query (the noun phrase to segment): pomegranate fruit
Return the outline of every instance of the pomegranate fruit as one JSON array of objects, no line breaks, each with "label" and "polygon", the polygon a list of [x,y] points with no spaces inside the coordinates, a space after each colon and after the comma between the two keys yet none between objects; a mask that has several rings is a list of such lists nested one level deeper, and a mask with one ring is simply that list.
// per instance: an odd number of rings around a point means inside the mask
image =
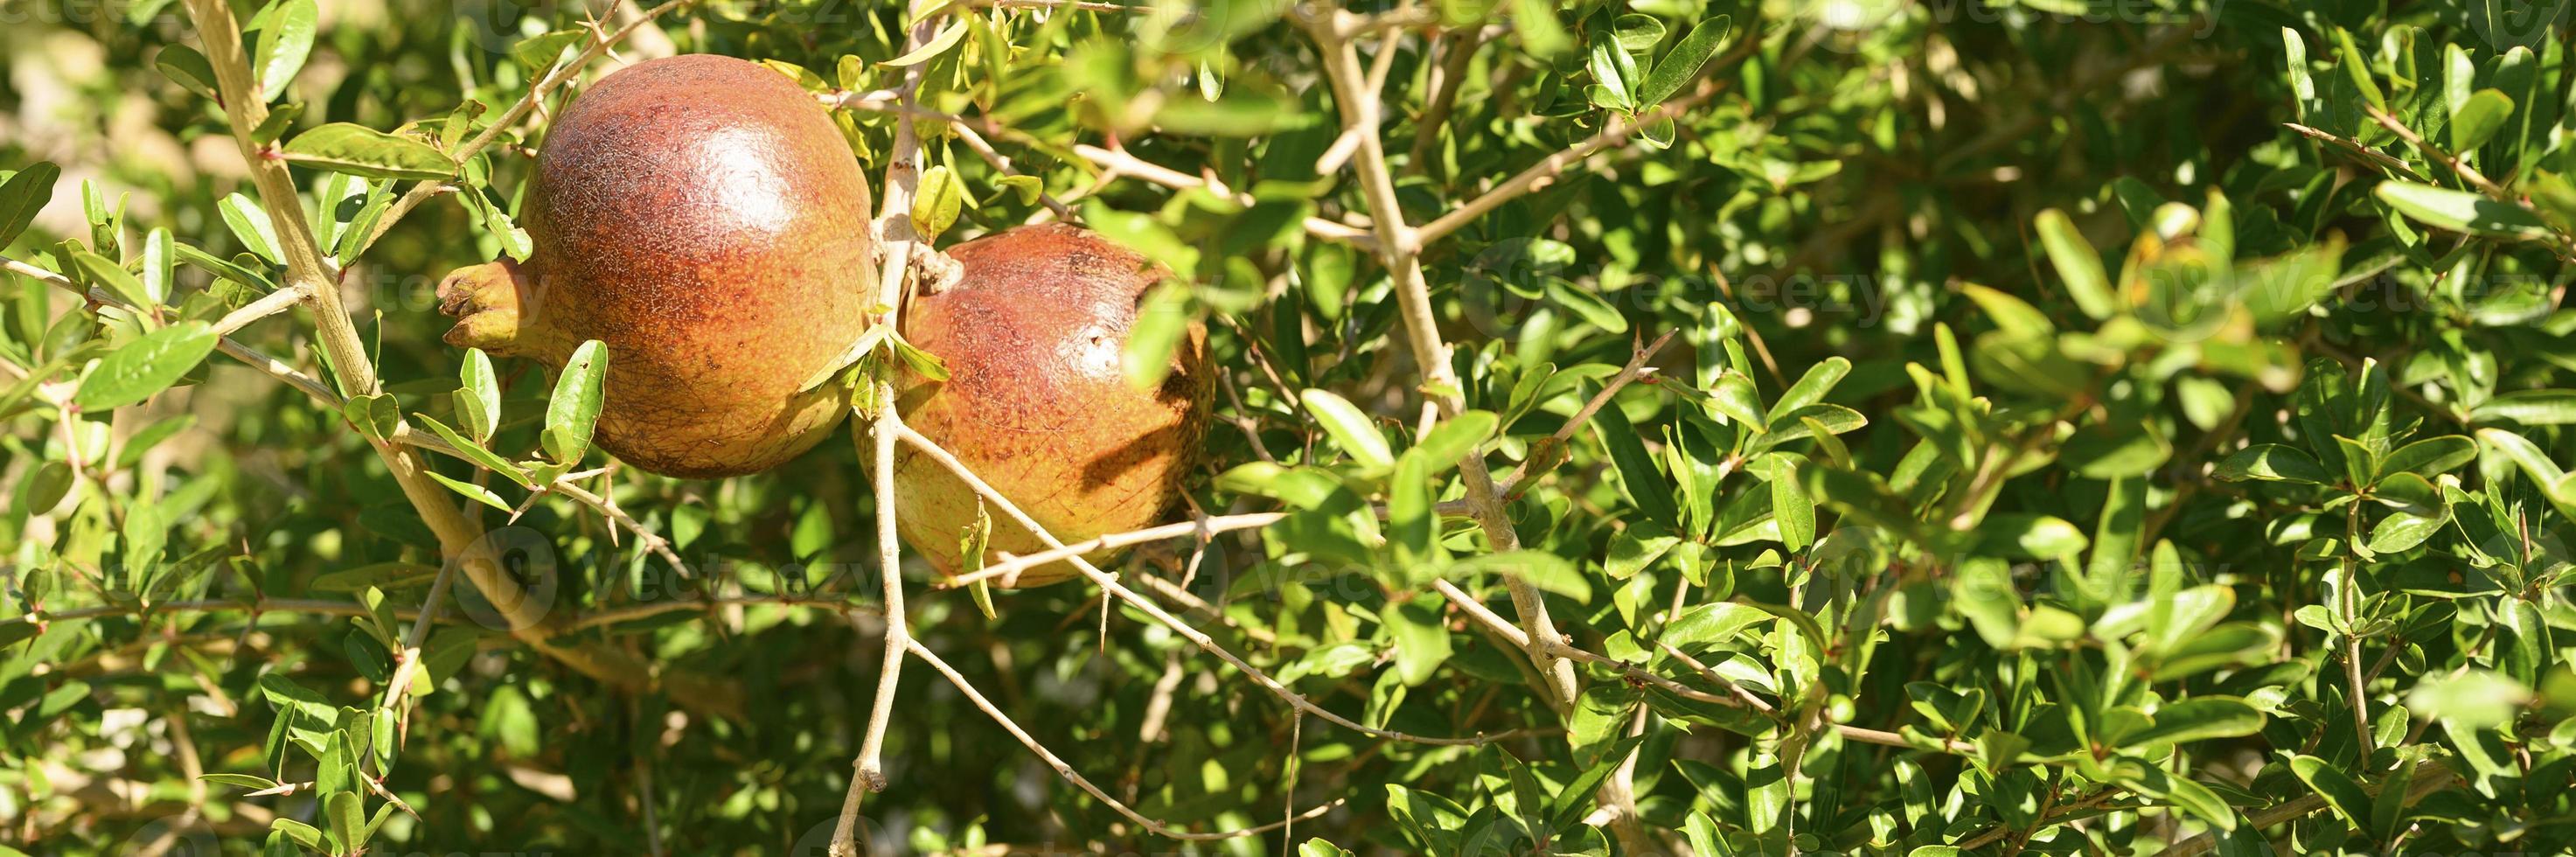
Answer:
[{"label": "pomegranate fruit", "polygon": [[[944,383],[907,372],[899,382],[897,407],[908,425],[946,449],[1041,525],[1068,545],[1157,523],[1177,505],[1183,480],[1198,460],[1213,389],[1203,328],[1193,324],[1174,356],[1172,371],[1156,389],[1140,390],[1124,375],[1123,353],[1143,296],[1170,273],[1095,233],[1060,223],[1018,228],[950,248],[962,271],[954,283],[913,297],[902,321],[905,339],[942,359],[950,376]],[[979,498],[960,478],[908,445],[895,460],[898,520],[902,537],[946,577],[961,573],[962,531],[976,519]],[[1048,547],[1006,515],[993,509],[987,563],[1004,551],[1026,556]],[[1068,562],[1057,562],[1025,570],[1014,583],[1023,586],[1052,583],[1078,574]]]},{"label": "pomegranate fruit", "polygon": [[652,472],[685,477],[727,476],[767,469],[810,448],[849,410],[840,384],[800,391],[802,382],[829,367],[858,336],[875,293],[868,186],[859,165],[823,105],[780,74],[749,62],[706,54],[645,61],[610,74],[581,95],[555,120],[539,154],[521,218],[535,249],[524,265],[507,259],[457,270],[438,287],[443,312],[459,319],[445,341],[560,367],[579,342],[601,339],[609,355],[605,403],[597,425],[597,443],[626,462]]}]

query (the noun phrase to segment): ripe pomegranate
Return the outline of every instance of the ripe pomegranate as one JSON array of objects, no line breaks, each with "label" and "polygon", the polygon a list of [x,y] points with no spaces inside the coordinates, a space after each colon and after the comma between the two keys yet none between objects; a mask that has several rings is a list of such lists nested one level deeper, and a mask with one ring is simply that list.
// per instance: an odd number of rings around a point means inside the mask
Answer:
[{"label": "ripe pomegranate", "polygon": [[639,63],[603,77],[555,120],[539,154],[522,218],[535,250],[524,265],[507,259],[454,271],[438,288],[443,312],[458,319],[445,341],[560,367],[582,340],[602,340],[609,356],[605,403],[596,428],[599,445],[635,467],[672,476],[715,477],[755,472],[783,462],[816,444],[848,411],[840,384],[799,392],[802,382],[827,368],[859,335],[874,294],[869,189],[859,165],[823,106],[785,77],[753,63],[711,55],[687,55]]},{"label": "ripe pomegranate", "polygon": [[[1177,505],[1183,480],[1199,459],[1213,388],[1203,328],[1193,325],[1176,354],[1172,371],[1156,389],[1140,390],[1124,375],[1122,355],[1142,298],[1170,272],[1095,233],[1060,223],[1020,228],[958,245],[948,251],[962,269],[954,284],[913,297],[902,322],[905,339],[942,359],[951,377],[942,383],[907,372],[897,391],[899,411],[908,425],[942,446],[1068,545],[1157,523]],[[965,482],[907,445],[895,460],[900,533],[946,577],[961,573],[961,532],[975,521],[979,499]],[[1001,551],[1024,555],[1047,549],[1034,535],[995,509],[986,562],[996,562]],[[1028,568],[1015,583],[1024,586],[1056,582],[1078,574],[1068,562]]]}]

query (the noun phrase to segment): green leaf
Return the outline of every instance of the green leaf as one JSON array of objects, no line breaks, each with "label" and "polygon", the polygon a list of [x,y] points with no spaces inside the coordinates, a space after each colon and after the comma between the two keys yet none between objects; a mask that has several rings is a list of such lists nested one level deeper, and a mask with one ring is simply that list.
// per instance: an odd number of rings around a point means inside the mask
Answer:
[{"label": "green leaf", "polygon": [[541,439],[543,447],[556,462],[567,464],[577,463],[587,453],[603,401],[608,359],[604,342],[589,339],[577,347],[560,372],[548,405]]},{"label": "green leaf", "polygon": [[2216,738],[2239,737],[2258,733],[2266,720],[2261,711],[2241,698],[2211,696],[2186,699],[2163,706],[2152,715],[2152,725],[2146,729],[2123,737],[2120,744],[2125,747],[2141,747],[2156,743],[2182,743]]},{"label": "green leaf", "polygon": [[931,167],[922,173],[910,212],[914,228],[927,239],[935,239],[956,223],[966,199],[963,182],[946,164]]},{"label": "green leaf", "polygon": [[2333,485],[2338,479],[2306,451],[2278,444],[2258,444],[2239,451],[2219,464],[2214,475],[2221,480],[2238,481],[2249,479],[2268,481],[2292,481],[2323,485]]},{"label": "green leaf", "polygon": [[434,470],[427,470],[428,475],[436,481],[463,496],[504,512],[513,512],[512,506],[495,492],[482,486],[449,477]]},{"label": "green leaf", "polygon": [[567,52],[587,43],[590,33],[580,29],[566,29],[547,32],[522,40],[511,48],[511,57],[520,64],[540,74],[552,70]]},{"label": "green leaf", "polygon": [[1432,469],[1437,472],[1481,451],[1484,443],[1497,429],[1500,421],[1492,412],[1470,409],[1441,422],[1421,437],[1407,454],[1421,454],[1438,466]]},{"label": "green leaf", "polygon": [[1590,582],[1573,563],[1553,554],[1532,550],[1518,550],[1501,553],[1479,555],[1453,563],[1442,575],[1446,577],[1467,578],[1477,574],[1492,573],[1519,578],[1542,590],[1563,596],[1579,603],[1589,603],[1592,593]]},{"label": "green leaf", "polygon": [[2037,215],[2033,224],[2052,265],[2064,282],[2068,294],[2088,317],[2106,319],[2116,313],[2118,308],[2099,253],[2083,237],[2066,214],[2056,209],[2047,209]]},{"label": "green leaf", "polygon": [[157,304],[151,300],[147,290],[138,278],[114,261],[86,250],[74,253],[74,262],[89,280],[103,286],[127,302],[148,311]]},{"label": "green leaf", "polygon": [[1543,58],[1551,57],[1571,47],[1572,39],[1557,16],[1556,7],[1545,0],[1510,0],[1511,23],[1515,32],[1520,38],[1522,47],[1532,55]]},{"label": "green leaf", "polygon": [[2427,718],[2455,723],[2471,729],[2495,729],[2511,724],[2534,696],[2531,690],[2513,679],[2488,670],[2471,668],[2454,675],[2446,671],[2423,678],[2408,692],[2406,708]]},{"label": "green leaf", "polygon": [[270,826],[273,831],[287,835],[305,848],[324,852],[324,839],[320,830],[310,825],[285,817],[277,817],[272,819]]},{"label": "green leaf", "polygon": [[1598,761],[1566,783],[1555,795],[1545,817],[1545,822],[1550,830],[1560,830],[1580,819],[1593,805],[1595,792],[1600,786],[1648,736],[1641,735],[1624,738],[1611,745]]},{"label": "green leaf", "polygon": [[156,54],[154,64],[163,75],[184,88],[210,100],[220,100],[216,75],[207,59],[197,49],[181,44],[172,44],[164,47]]},{"label": "green leaf", "polygon": [[1409,687],[1419,685],[1433,676],[1437,670],[1452,654],[1451,641],[1443,613],[1445,602],[1433,597],[1417,597],[1391,606],[1382,613],[1393,643],[1394,660],[1399,680]]},{"label": "green leaf", "polygon": [[1806,463],[1805,457],[1792,453],[1774,453],[1757,460],[1753,470],[1768,484],[1774,520],[1777,524],[1782,546],[1793,552],[1803,550],[1816,539],[1815,503],[1806,492],[1796,469]]},{"label": "green leaf", "polygon": [[315,40],[319,14],[316,0],[279,0],[276,4],[262,11],[252,22],[260,33],[255,54],[255,69],[263,103],[275,101],[304,65]]},{"label": "green leaf", "polygon": [[[150,305],[165,304],[173,293],[173,278],[176,255],[172,233],[167,228],[155,228],[147,235],[141,265],[142,286]],[[0,246],[8,242],[5,237],[0,237]]]},{"label": "green leaf", "polygon": [[2347,824],[2359,829],[2368,827],[2371,817],[2371,801],[2359,783],[2334,764],[2313,756],[2293,755],[2289,760],[2289,767],[2298,778],[2325,800],[2330,809]]},{"label": "green leaf", "polygon": [[1695,77],[1726,41],[1731,31],[1730,16],[1720,14],[1699,21],[1675,48],[1656,63],[1637,90],[1636,103],[1643,108],[1650,108],[1670,98]]},{"label": "green leaf", "polygon": [[2411,473],[2427,477],[2438,476],[2469,462],[2476,457],[2477,447],[2473,439],[2459,435],[2448,435],[2416,441],[2391,452],[2379,467],[2384,474]]},{"label": "green leaf", "polygon": [[2334,33],[2340,57],[2339,64],[2357,90],[2370,104],[2383,110],[2387,108],[2387,98],[2375,78],[2350,32],[2337,27]]},{"label": "green leaf", "polygon": [[1168,283],[1151,290],[1137,308],[1137,314],[1121,353],[1121,369],[1130,386],[1139,391],[1150,391],[1160,386],[1175,367],[1175,357],[1188,335],[1193,317],[1186,287]]},{"label": "green leaf", "polygon": [[2004,335],[2018,339],[2054,336],[2056,331],[2052,322],[2039,310],[2019,297],[1986,286],[1970,283],[1962,286],[1962,291],[1971,298]]},{"label": "green leaf", "polygon": [[477,441],[487,443],[498,427],[501,407],[501,393],[494,367],[487,354],[478,348],[469,348],[460,370],[461,387],[451,397],[457,417],[465,431]]},{"label": "green leaf", "polygon": [[2568,474],[2534,443],[2518,434],[2500,429],[2482,428],[2475,433],[2484,444],[2513,462],[2565,512],[2565,507],[2576,507],[2576,497],[2566,496],[2564,489],[2557,487],[2569,480]]},{"label": "green leaf", "polygon": [[1321,838],[1312,838],[1299,846],[1298,857],[1353,857],[1352,852],[1341,848]]},{"label": "green leaf", "polygon": [[1977,528],[1980,552],[2001,556],[2040,559],[2053,559],[2070,556],[2083,550],[2090,542],[2080,529],[2065,520],[2047,515],[2024,513],[2002,513],[1988,516]]},{"label": "green leaf", "polygon": [[2392,180],[2380,183],[2373,193],[2377,198],[2410,218],[2441,229],[2490,236],[2531,240],[2546,237],[2550,231],[2546,223],[2528,209],[2473,193],[2408,182]]},{"label": "green leaf", "polygon": [[1730,371],[1718,378],[1711,391],[1710,405],[1730,420],[1757,432],[1767,426],[1767,419],[1758,393],[1752,380],[1743,373]]},{"label": "green leaf", "polygon": [[811,92],[820,93],[827,91],[831,86],[817,74],[801,65],[779,59],[761,59],[760,64],[783,75],[801,87]]},{"label": "green leaf", "polygon": [[1616,42],[1621,49],[1633,53],[1642,53],[1650,50],[1661,41],[1668,31],[1665,25],[1654,16],[1640,13],[1620,14],[1612,21],[1612,29]]},{"label": "green leaf", "polygon": [[11,175],[5,183],[0,183],[0,247],[6,247],[27,229],[42,208],[50,201],[53,189],[60,175],[60,168],[51,162],[40,161]]},{"label": "green leaf", "polygon": [[344,852],[356,853],[363,844],[363,832],[365,828],[362,799],[356,792],[344,791],[330,794],[324,799],[332,834],[342,845]]},{"label": "green leaf", "polygon": [[2473,152],[2482,146],[2504,127],[2514,108],[2513,100],[2504,93],[2495,89],[2483,89],[2477,91],[2450,116],[2449,129],[2453,151],[2462,154]]},{"label": "green leaf", "polygon": [[338,122],[308,130],[287,143],[281,150],[289,163],[310,168],[378,179],[403,180],[436,180],[450,178],[457,173],[457,164],[435,146],[422,140],[390,134],[352,123]]},{"label": "green leaf", "polygon": [[1357,462],[1371,468],[1392,467],[1393,457],[1390,446],[1369,417],[1356,406],[1336,393],[1319,389],[1308,389],[1300,397],[1310,412],[1334,443]]},{"label": "green leaf", "polygon": [[277,787],[278,783],[268,778],[254,775],[233,773],[214,773],[201,775],[198,779],[213,785],[229,786],[254,790],[263,790]]},{"label": "green leaf", "polygon": [[414,586],[430,585],[440,570],[437,566],[395,561],[374,563],[358,567],[328,572],[315,576],[306,587],[313,592],[362,592],[371,587],[390,592]]},{"label": "green leaf", "polygon": [[914,65],[933,59],[957,44],[966,32],[967,24],[962,19],[951,22],[922,46],[901,56],[880,62],[879,66],[902,67]]},{"label": "green leaf", "polygon": [[73,400],[83,410],[106,410],[142,402],[177,382],[213,352],[220,339],[205,322],[189,321],[156,330],[109,353],[80,383]]},{"label": "green leaf", "polygon": [[218,202],[219,213],[230,230],[246,249],[273,264],[284,265],[275,230],[269,215],[257,202],[236,191]]},{"label": "green leaf", "polygon": [[277,140],[302,114],[303,104],[296,102],[290,102],[276,107],[252,130],[251,139],[255,145],[265,147]]},{"label": "green leaf", "polygon": [[1770,408],[1775,424],[1781,421],[1780,415],[1788,415],[1821,402],[1839,382],[1849,374],[1852,365],[1849,360],[1840,356],[1830,356],[1809,367],[1799,380],[1780,395]]},{"label": "green leaf", "polygon": [[1551,278],[1546,285],[1546,292],[1554,304],[1567,310],[1587,323],[1610,333],[1626,333],[1630,324],[1618,310],[1600,296],[1561,279]]},{"label": "green leaf", "polygon": [[342,407],[343,416],[365,436],[378,440],[386,440],[390,438],[400,418],[397,402],[391,394],[374,394],[354,397],[347,400]]},{"label": "green leaf", "polygon": [[2481,423],[2507,421],[2527,426],[2576,424],[2576,390],[2549,389],[2545,390],[2522,390],[2501,394],[2473,408],[2470,413],[2473,421]]},{"label": "green leaf", "polygon": [[420,422],[429,427],[432,432],[457,450],[461,457],[473,464],[500,474],[515,483],[525,486],[529,484],[529,474],[525,469],[492,452],[479,443],[464,436],[428,415],[415,413]]},{"label": "green leaf", "polygon": [[1655,456],[1646,450],[1640,435],[1619,407],[1603,407],[1595,416],[1592,426],[1597,436],[1607,447],[1625,492],[1647,519],[1674,531],[1681,531],[1679,511],[1671,485],[1656,463]]}]

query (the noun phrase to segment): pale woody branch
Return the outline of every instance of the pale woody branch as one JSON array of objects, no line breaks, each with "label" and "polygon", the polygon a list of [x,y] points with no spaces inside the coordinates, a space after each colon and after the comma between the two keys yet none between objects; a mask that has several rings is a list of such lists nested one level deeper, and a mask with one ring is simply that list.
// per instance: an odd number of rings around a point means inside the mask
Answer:
[{"label": "pale woody branch", "polygon": [[[876,405],[867,429],[872,459],[872,489],[884,616],[880,673],[867,724],[828,852],[836,857],[857,855],[856,826],[865,793],[885,789],[882,748],[898,689],[901,669],[913,642],[909,633],[900,568],[900,548],[893,471],[897,432],[903,428],[890,379],[881,374],[864,380]],[[919,179],[919,140],[911,113],[899,111],[892,149],[885,171],[880,213],[873,226],[881,259],[872,325],[898,325],[905,299],[917,234],[909,216]],[[944,13],[934,10],[913,20],[906,41],[907,53],[934,39]],[[904,67],[900,83],[892,96],[898,107],[909,109],[925,74],[923,63]]]},{"label": "pale woody branch", "polygon": [[[223,0],[190,0],[189,8],[211,67],[237,144],[265,207],[273,213],[280,250],[287,263],[289,285],[299,290],[315,321],[319,340],[331,356],[342,396],[373,393],[379,389],[370,353],[342,305],[334,275],[301,213],[302,202],[283,161],[269,156],[252,133],[267,118],[267,106],[252,75],[231,6]],[[421,517],[441,542],[443,556],[495,603],[512,605],[505,617],[513,634],[533,644],[543,644],[545,615],[534,599],[510,597],[519,587],[496,563],[464,561],[466,555],[483,534],[481,526],[465,515],[450,492],[427,476],[427,462],[409,447],[373,438],[369,440]],[[625,653],[597,646],[556,647],[537,645],[582,672],[612,686],[637,689],[650,685],[652,675]],[[406,651],[405,660],[417,660],[418,652]]]}]

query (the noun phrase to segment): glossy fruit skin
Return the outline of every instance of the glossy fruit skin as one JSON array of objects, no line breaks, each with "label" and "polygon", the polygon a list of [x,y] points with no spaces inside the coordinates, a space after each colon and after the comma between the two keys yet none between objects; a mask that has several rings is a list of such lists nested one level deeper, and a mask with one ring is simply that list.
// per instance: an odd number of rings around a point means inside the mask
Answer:
[{"label": "glossy fruit skin", "polygon": [[460,319],[446,341],[559,366],[580,341],[602,339],[610,356],[604,405],[596,443],[635,467],[675,477],[719,477],[754,472],[779,464],[818,443],[848,413],[845,395],[835,383],[800,393],[801,384],[837,359],[862,331],[875,282],[868,187],[863,172],[824,107],[782,75],[753,63],[709,54],[646,61],[610,74],[577,98],[550,126],[521,219],[536,249],[525,265],[502,262],[458,270],[441,287],[442,308]]},{"label": "glossy fruit skin", "polygon": [[[1199,461],[1214,385],[1203,328],[1193,323],[1162,385],[1139,391],[1123,371],[1123,352],[1142,297],[1171,275],[1144,257],[1089,231],[1061,223],[1018,228],[948,249],[963,269],[956,283],[912,299],[902,321],[905,339],[942,359],[951,377],[940,383],[907,372],[898,391],[898,408],[907,424],[955,454],[969,468],[1066,544],[1162,523],[1177,510],[1184,480]],[[960,572],[961,530],[976,520],[978,498],[963,481],[911,447],[900,447],[895,464],[900,533],[945,577]],[[990,509],[993,525],[986,562],[999,561],[999,552],[1029,555],[1047,547],[997,509]],[[1025,570],[1015,585],[1042,585],[1078,575],[1070,563],[1058,562]]]}]

